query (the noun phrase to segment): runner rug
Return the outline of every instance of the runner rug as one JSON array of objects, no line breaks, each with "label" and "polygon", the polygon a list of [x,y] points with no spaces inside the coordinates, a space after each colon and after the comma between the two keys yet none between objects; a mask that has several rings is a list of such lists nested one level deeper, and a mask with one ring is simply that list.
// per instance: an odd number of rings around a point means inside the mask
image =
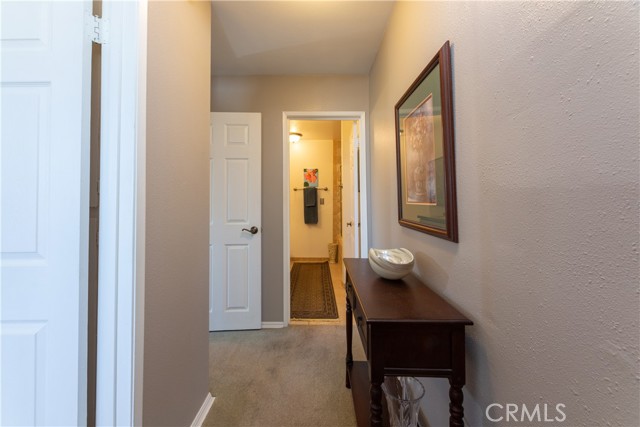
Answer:
[{"label": "runner rug", "polygon": [[291,319],[338,319],[337,307],[331,277],[330,270],[328,262],[321,262],[315,263],[309,262],[301,263],[295,262],[291,270]]}]

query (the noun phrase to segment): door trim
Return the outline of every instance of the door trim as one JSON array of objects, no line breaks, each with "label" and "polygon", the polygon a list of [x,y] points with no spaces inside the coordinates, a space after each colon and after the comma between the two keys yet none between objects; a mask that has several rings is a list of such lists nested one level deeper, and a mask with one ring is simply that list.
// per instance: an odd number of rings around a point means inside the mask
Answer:
[{"label": "door trim", "polygon": [[109,20],[111,27],[109,43],[103,47],[101,106],[100,237],[96,386],[96,425],[142,425],[142,401],[143,379],[145,235],[146,89],[147,1],[125,2],[107,0],[103,2],[103,17]]},{"label": "door trim", "polygon": [[208,392],[203,403],[192,423],[190,427],[202,427],[207,416],[214,402],[215,398],[211,395],[212,394]]},{"label": "door trim", "polygon": [[288,170],[290,159],[289,120],[359,120],[360,145],[359,156],[360,169],[359,173],[360,183],[360,252],[359,257],[366,257],[368,252],[368,217],[368,152],[365,111],[325,111],[307,112],[285,111],[283,115],[283,171],[283,228],[283,325],[288,326],[290,319],[290,277],[289,273],[290,255],[290,215],[289,211],[290,203],[289,191],[290,181]]}]

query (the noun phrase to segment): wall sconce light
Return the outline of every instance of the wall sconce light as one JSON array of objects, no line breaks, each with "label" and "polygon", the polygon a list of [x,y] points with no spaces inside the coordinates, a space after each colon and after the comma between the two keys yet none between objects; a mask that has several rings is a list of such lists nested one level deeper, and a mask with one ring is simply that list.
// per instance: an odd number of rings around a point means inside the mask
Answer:
[{"label": "wall sconce light", "polygon": [[302,135],[301,133],[294,132],[290,132],[289,135],[289,139],[290,143],[294,143],[299,141],[301,139]]}]

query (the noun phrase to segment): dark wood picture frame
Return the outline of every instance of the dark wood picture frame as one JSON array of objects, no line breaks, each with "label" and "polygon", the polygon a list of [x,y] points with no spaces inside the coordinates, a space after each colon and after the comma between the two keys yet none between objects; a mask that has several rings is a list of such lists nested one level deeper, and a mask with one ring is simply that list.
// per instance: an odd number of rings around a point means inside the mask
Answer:
[{"label": "dark wood picture frame", "polygon": [[398,184],[398,216],[400,225],[458,243],[454,139],[452,89],[450,45],[448,40],[437,53],[400,99],[395,106],[396,145]]}]

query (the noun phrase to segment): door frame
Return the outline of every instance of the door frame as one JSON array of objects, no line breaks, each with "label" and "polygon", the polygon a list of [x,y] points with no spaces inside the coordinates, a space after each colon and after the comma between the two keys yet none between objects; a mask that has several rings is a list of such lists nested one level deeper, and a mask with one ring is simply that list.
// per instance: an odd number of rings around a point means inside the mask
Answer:
[{"label": "door frame", "polygon": [[[359,172],[360,186],[360,252],[359,257],[365,257],[368,252],[368,151],[366,128],[366,116],[364,111],[316,111],[312,112],[284,111],[283,117],[283,240],[283,326],[288,326],[290,319],[290,277],[289,273],[290,267],[290,196],[289,192],[290,184],[290,179],[288,166],[290,162],[289,120],[338,120],[342,121],[353,120],[359,120],[359,148],[359,160],[360,168]],[[357,192],[357,185],[353,189]]]},{"label": "door frame", "polygon": [[101,126],[100,172],[99,279],[96,384],[96,425],[142,425],[145,259],[146,99],[147,51],[147,14],[148,0],[125,2],[114,0],[103,0],[103,19],[109,22],[110,30],[102,51]]}]

